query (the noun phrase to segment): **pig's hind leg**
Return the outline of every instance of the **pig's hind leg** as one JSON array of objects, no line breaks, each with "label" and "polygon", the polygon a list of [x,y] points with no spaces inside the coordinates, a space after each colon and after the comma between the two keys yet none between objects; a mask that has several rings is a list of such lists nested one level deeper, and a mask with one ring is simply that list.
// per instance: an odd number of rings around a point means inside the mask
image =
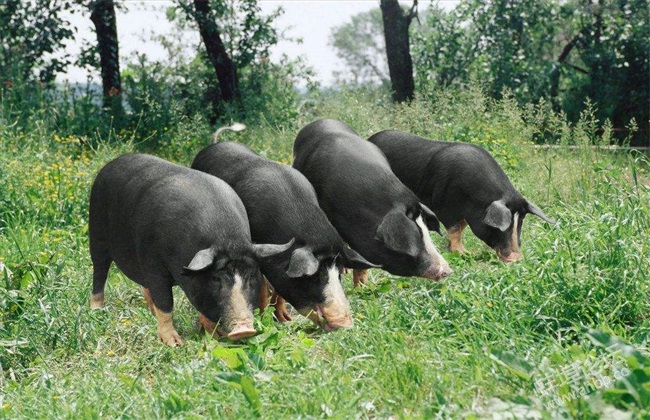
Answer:
[{"label": "pig's hind leg", "polygon": [[151,297],[151,295],[148,288],[143,287],[142,289],[146,304],[149,309],[153,315],[156,315],[155,306]]},{"label": "pig's hind leg", "polygon": [[101,308],[104,306],[104,291],[108,273],[112,260],[109,254],[102,250],[91,248],[91,259],[93,263],[93,286],[90,301],[90,306],[92,309]]},{"label": "pig's hind leg", "polygon": [[464,247],[462,243],[462,238],[461,236],[463,231],[467,226],[467,222],[463,219],[455,225],[451,226],[447,231],[449,240],[449,251],[454,252],[464,253],[465,251]]},{"label": "pig's hind leg", "polygon": [[153,304],[154,312],[158,322],[157,330],[159,338],[167,345],[171,347],[179,346],[184,344],[180,336],[173,326],[173,306],[172,281],[164,278],[157,278],[153,279],[148,279],[149,290],[149,294]]}]

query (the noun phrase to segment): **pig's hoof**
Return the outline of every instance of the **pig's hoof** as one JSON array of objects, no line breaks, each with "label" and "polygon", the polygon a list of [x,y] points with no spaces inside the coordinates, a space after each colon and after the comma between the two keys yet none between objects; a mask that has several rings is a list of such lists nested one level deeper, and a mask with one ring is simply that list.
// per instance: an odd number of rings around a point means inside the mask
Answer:
[{"label": "pig's hoof", "polygon": [[105,293],[101,292],[96,294],[91,295],[90,304],[90,308],[93,309],[103,308],[104,306],[104,294]]},{"label": "pig's hoof", "polygon": [[347,274],[349,273],[349,269],[344,267],[342,269],[341,267],[340,273],[343,274]]},{"label": "pig's hoof", "polygon": [[179,334],[174,330],[166,330],[168,331],[159,332],[159,336],[165,345],[172,347],[182,346],[184,343]]},{"label": "pig's hoof", "polygon": [[291,315],[290,315],[286,306],[282,306],[284,307],[276,307],[275,310],[274,315],[278,322],[284,322],[291,321],[292,319]]},{"label": "pig's hoof", "polygon": [[448,250],[453,253],[456,252],[460,254],[464,254],[465,253],[465,249],[463,245],[459,243],[450,243],[448,246]]}]

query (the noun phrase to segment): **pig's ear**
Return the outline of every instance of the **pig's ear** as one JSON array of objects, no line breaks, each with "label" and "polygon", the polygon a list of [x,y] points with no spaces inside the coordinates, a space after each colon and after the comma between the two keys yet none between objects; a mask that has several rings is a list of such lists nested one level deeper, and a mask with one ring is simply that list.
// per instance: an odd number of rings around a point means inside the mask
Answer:
[{"label": "pig's ear", "polygon": [[188,266],[182,268],[188,271],[193,272],[198,272],[206,269],[213,265],[216,255],[215,249],[211,248],[207,248],[197,252]]},{"label": "pig's ear", "polygon": [[512,215],[510,210],[506,206],[503,200],[496,200],[488,206],[484,220],[485,223],[490,226],[498,229],[503,232],[507,230],[511,223],[512,219]]},{"label": "pig's ear", "polygon": [[385,216],[377,229],[375,238],[384,244],[387,248],[412,257],[417,257],[418,253],[418,243],[419,235],[414,233],[416,226],[412,220],[408,218],[404,212],[397,209],[393,209]]},{"label": "pig's ear", "polygon": [[341,260],[343,266],[347,268],[357,269],[380,268],[383,266],[371,263],[364,258],[358,253],[350,248],[344,246],[341,251]]},{"label": "pig's ear", "polygon": [[289,277],[294,278],[313,275],[318,270],[319,262],[311,251],[306,247],[302,247],[294,250],[291,256],[288,268],[287,268],[286,272]]},{"label": "pig's ear", "polygon": [[421,214],[428,229],[436,232],[441,235],[440,224],[439,220],[433,211],[425,205],[421,203],[419,205],[421,210]]},{"label": "pig's ear", "polygon": [[295,241],[295,238],[293,238],[285,244],[253,244],[253,251],[257,259],[261,259],[270,257],[283,252],[287,250],[292,246]]},{"label": "pig's ear", "polygon": [[527,202],[527,208],[528,212],[537,216],[548,223],[553,224],[557,223],[554,220],[549,218],[544,212],[531,202]]}]

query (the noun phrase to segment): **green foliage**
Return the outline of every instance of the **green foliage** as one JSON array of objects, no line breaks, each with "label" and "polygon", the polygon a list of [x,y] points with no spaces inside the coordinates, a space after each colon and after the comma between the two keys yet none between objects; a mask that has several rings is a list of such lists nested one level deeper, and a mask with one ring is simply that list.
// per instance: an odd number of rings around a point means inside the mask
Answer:
[{"label": "green foliage", "polygon": [[[282,13],[279,9],[267,16],[262,16],[257,1],[242,1],[220,1],[213,4],[214,19],[218,21],[226,47],[238,67],[239,85],[242,99],[236,104],[221,103],[216,108],[212,105],[219,96],[219,90],[214,72],[202,45],[187,35],[197,31],[192,16],[193,8],[185,3],[167,9],[167,17],[175,25],[177,33],[173,36],[160,36],[155,39],[166,49],[167,56],[164,60],[152,61],[144,54],[140,54],[127,64],[124,76],[126,99],[134,120],[132,126],[135,137],[149,142],[152,146],[167,144],[176,137],[174,128],[184,121],[208,121],[219,124],[225,124],[235,120],[253,124],[261,122],[278,125],[295,117],[300,95],[294,86],[305,83],[312,91],[316,86],[311,80],[313,72],[300,60],[291,60],[285,57],[278,63],[271,62],[268,57],[271,46],[275,45],[280,36],[271,24]],[[180,35],[186,42],[181,43],[176,42]],[[207,135],[202,141],[207,141]]]},{"label": "green foliage", "polygon": [[[271,47],[276,45],[281,36],[272,24],[282,13],[282,9],[278,8],[269,15],[263,15],[258,0],[210,0],[212,15],[209,17],[217,22],[222,40],[230,57],[235,62],[237,69],[244,68],[259,59],[268,59]],[[186,29],[190,28],[198,32],[194,17],[195,13],[193,5],[178,0],[175,5],[167,9],[167,17],[170,22],[175,23],[179,28]]]},{"label": "green foliage", "polygon": [[413,41],[420,81],[426,85],[443,85],[468,82],[471,76],[483,82],[490,97],[499,98],[505,87],[509,89],[517,99],[525,103],[543,96],[543,86],[548,83],[552,62],[548,60],[548,55],[552,54],[558,27],[552,23],[557,13],[558,6],[548,1],[535,2],[525,1],[499,1],[495,2],[477,0],[461,2],[456,10],[447,14],[439,12],[428,16],[427,23],[432,29]]},{"label": "green foliage", "polygon": [[74,34],[73,29],[68,21],[63,18],[64,14],[73,10],[75,2],[71,0],[46,0],[37,2],[17,0],[4,0],[0,5],[0,74],[2,78],[2,84],[7,82],[14,83],[39,81],[45,83],[52,83],[56,74],[64,70],[71,60],[68,56],[60,54],[66,41],[70,40]]},{"label": "green foliage", "polygon": [[[460,3],[456,9],[447,13],[437,8],[425,17],[425,29],[413,34],[413,52],[417,76],[418,91],[424,96],[442,86],[465,85],[472,80],[481,83],[490,97],[499,98],[506,89],[521,104],[545,100],[553,105],[555,111],[564,110],[572,122],[578,121],[585,102],[590,99],[595,105],[597,118],[602,125],[608,119],[617,130],[617,137],[621,140],[630,133],[624,129],[631,119],[641,124],[642,130],[648,130],[650,70],[647,51],[650,47],[648,34],[649,10],[645,1],[603,2],[596,4],[578,0],[566,2],[548,1],[504,1],[468,0]],[[635,141],[640,142],[645,139],[639,134]]]},{"label": "green foliage", "polygon": [[[31,78],[24,80],[11,66],[24,65],[27,72],[46,67],[52,76],[68,62],[67,58],[52,58],[46,52],[58,51],[64,41],[72,36],[72,30],[60,15],[64,11],[78,12],[77,7],[88,7],[86,3],[45,3],[43,7],[52,9],[50,14],[41,16],[30,2],[10,2],[0,6],[0,20],[8,23],[0,31],[3,41],[0,56],[0,127],[4,125],[7,131],[17,135],[35,127],[44,135],[49,131],[64,139],[71,138],[87,146],[95,145],[99,138],[110,141],[132,141],[143,145],[143,149],[166,147],[179,157],[194,146],[208,141],[211,129],[206,122],[221,124],[237,120],[252,124],[260,122],[280,125],[296,116],[301,96],[294,86],[305,85],[312,92],[317,86],[312,80],[313,72],[300,60],[281,59],[277,64],[268,60],[269,50],[282,35],[271,24],[282,13],[279,9],[268,15],[262,15],[257,0],[215,2],[214,9],[223,26],[227,47],[240,68],[241,102],[237,104],[213,106],[219,93],[214,71],[208,64],[204,49],[198,44],[194,24],[178,7],[168,9],[168,17],[179,29],[176,35],[156,37],[168,53],[166,60],[152,61],[144,54],[136,54],[123,67],[123,94],[127,113],[116,121],[104,117],[101,106],[101,90],[96,86],[45,85],[33,83]],[[89,50],[80,60],[93,68],[93,52]],[[22,52],[18,47],[30,49],[21,60],[15,60]],[[178,141],[181,133],[188,136],[184,142]],[[51,37],[37,36],[41,32],[51,33]]]},{"label": "green foliage", "polygon": [[632,117],[647,131],[650,117],[650,59],[648,55],[650,48],[650,12],[647,2],[642,0],[631,0],[619,2],[608,1],[595,5],[585,2],[568,2],[564,7],[563,14],[570,28],[566,30],[567,36],[576,38],[577,57],[572,57],[570,66],[565,65],[562,69],[563,78],[561,87],[565,92],[560,98],[560,105],[567,113],[570,119],[575,121],[581,110],[580,106],[589,97],[597,106],[597,118],[601,121],[610,118],[615,128],[623,128]]}]

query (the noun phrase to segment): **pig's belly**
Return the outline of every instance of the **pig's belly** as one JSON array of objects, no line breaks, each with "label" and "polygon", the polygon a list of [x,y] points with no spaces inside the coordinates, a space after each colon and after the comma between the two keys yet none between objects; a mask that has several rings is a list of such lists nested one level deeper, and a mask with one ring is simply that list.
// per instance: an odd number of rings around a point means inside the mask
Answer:
[{"label": "pig's belly", "polygon": [[128,250],[120,250],[123,251],[112,252],[112,258],[115,264],[118,268],[121,271],[131,280],[141,285],[146,287],[146,282],[141,268],[136,256],[135,251],[131,252]]}]

